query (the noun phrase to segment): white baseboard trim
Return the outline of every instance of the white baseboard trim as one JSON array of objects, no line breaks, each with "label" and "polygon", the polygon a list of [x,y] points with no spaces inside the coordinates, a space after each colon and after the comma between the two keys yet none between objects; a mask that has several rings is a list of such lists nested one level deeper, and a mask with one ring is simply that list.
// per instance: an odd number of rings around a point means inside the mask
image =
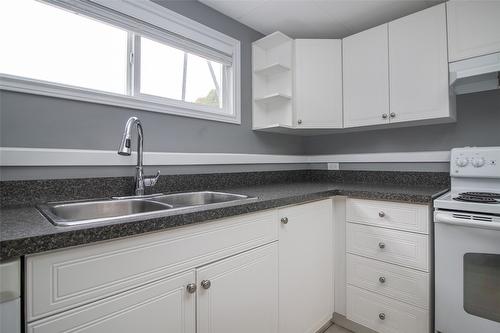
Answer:
[{"label": "white baseboard trim", "polygon": [[[300,164],[337,162],[338,163],[411,163],[417,162],[426,163],[449,162],[450,158],[450,151],[431,151],[425,152],[370,153],[358,154],[308,155],[247,154],[225,153],[183,153],[161,152],[144,152],[144,164],[152,166],[209,165],[254,164]],[[136,164],[136,154],[127,157],[118,155],[115,151],[101,150],[60,149],[40,148],[0,147],[0,166],[10,167],[23,166],[123,166]]]}]

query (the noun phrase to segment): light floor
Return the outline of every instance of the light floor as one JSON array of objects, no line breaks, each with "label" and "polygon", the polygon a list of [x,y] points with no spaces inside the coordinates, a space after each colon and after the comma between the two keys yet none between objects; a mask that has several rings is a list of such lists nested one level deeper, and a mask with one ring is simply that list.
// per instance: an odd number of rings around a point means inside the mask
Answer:
[{"label": "light floor", "polygon": [[327,329],[324,333],[352,333],[352,332],[341,327],[339,326],[333,325]]}]

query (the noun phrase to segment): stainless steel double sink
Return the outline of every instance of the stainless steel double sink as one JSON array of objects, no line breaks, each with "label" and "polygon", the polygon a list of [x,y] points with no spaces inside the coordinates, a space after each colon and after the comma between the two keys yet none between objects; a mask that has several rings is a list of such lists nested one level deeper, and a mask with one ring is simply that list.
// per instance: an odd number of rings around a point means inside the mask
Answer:
[{"label": "stainless steel double sink", "polygon": [[195,207],[220,208],[239,203],[256,200],[257,198],[239,194],[208,191],[200,191],[196,192],[177,193],[167,194],[158,194],[135,197],[119,197],[107,199],[65,202],[55,202],[37,206],[39,210],[54,224],[58,226],[72,226],[92,223],[137,220],[139,218],[152,218],[164,216],[168,212],[183,210]]}]

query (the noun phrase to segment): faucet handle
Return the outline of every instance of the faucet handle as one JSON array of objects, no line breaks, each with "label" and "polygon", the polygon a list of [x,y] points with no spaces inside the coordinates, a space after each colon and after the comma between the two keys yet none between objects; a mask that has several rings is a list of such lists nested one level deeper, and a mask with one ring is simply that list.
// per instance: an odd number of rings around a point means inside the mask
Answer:
[{"label": "faucet handle", "polygon": [[160,176],[160,170],[157,170],[157,171],[156,175],[152,176],[146,176],[143,178],[144,186],[146,187],[150,187],[154,186],[157,182]]}]

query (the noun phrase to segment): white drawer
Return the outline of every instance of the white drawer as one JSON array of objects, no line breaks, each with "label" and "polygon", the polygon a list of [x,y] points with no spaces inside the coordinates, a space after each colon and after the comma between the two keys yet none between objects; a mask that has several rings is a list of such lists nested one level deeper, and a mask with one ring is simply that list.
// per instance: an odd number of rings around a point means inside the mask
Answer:
[{"label": "white drawer", "polygon": [[427,235],[418,234],[351,223],[347,223],[346,242],[347,252],[387,262],[418,269],[428,272],[429,266],[429,239]]},{"label": "white drawer", "polygon": [[429,321],[429,312],[425,310],[382,296],[376,294],[353,286],[347,286],[347,319],[353,321],[380,333],[429,333],[430,328]]},{"label": "white drawer", "polygon": [[423,272],[374,260],[350,254],[347,254],[347,283],[355,286],[417,306],[428,309],[429,307],[430,278],[428,273]]},{"label": "white drawer", "polygon": [[91,302],[146,283],[268,243],[278,239],[277,211],[273,210],[224,219],[217,221],[160,232],[71,249],[67,249],[28,257],[26,261],[26,279],[27,317],[29,321]]},{"label": "white drawer", "polygon": [[347,198],[346,203],[346,221],[395,229],[428,234],[429,232],[430,215],[428,206],[424,205],[400,203],[384,201],[379,201]]}]

